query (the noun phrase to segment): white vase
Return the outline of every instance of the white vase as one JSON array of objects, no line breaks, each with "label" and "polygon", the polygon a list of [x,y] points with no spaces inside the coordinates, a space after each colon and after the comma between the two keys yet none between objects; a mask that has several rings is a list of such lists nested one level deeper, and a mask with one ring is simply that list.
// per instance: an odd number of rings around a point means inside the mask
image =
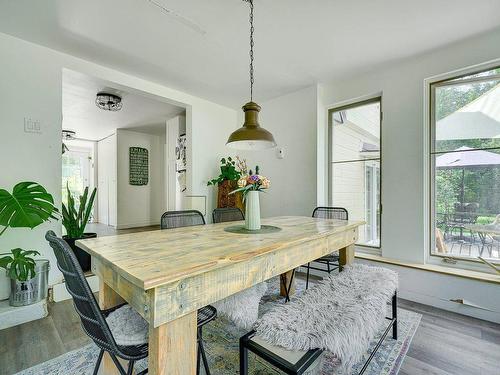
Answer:
[{"label": "white vase", "polygon": [[245,225],[246,230],[261,230],[260,212],[259,191],[249,191],[246,195],[246,202]]},{"label": "white vase", "polygon": [[8,299],[10,295],[10,289],[11,291],[10,283],[10,279],[7,275],[5,270],[1,268],[0,269],[0,301],[3,300]]}]

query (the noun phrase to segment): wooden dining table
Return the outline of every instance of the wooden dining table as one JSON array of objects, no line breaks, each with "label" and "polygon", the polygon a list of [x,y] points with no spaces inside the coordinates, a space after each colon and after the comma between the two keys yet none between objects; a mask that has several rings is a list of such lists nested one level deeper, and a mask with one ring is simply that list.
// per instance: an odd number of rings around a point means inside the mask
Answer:
[{"label": "wooden dining table", "polygon": [[[149,375],[194,375],[196,371],[197,345],[197,310],[205,306],[279,275],[290,275],[291,271],[304,264],[334,251],[339,250],[341,266],[349,264],[354,261],[354,245],[358,236],[358,227],[365,223],[358,221],[329,220],[307,217],[288,216],[264,219],[263,224],[278,227],[282,230],[272,233],[252,234],[228,233],[225,228],[236,223],[224,223],[101,237],[76,241],[77,245],[92,256],[92,270],[100,279],[99,302],[102,309],[109,308],[126,301],[149,323]],[[100,369],[101,374],[118,374],[110,357],[106,355]]]}]

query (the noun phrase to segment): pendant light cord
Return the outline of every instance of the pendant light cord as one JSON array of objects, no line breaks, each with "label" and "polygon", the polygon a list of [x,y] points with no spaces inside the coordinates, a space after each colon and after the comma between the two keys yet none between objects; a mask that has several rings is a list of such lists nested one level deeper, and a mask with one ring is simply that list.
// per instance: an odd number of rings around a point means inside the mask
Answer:
[{"label": "pendant light cord", "polygon": [[250,6],[250,15],[249,19],[250,25],[250,53],[249,51],[250,59],[250,101],[253,101],[253,95],[254,73],[254,50],[253,52],[254,44],[254,24],[253,26],[254,17],[253,13],[254,9],[253,0],[245,0],[249,2]]}]

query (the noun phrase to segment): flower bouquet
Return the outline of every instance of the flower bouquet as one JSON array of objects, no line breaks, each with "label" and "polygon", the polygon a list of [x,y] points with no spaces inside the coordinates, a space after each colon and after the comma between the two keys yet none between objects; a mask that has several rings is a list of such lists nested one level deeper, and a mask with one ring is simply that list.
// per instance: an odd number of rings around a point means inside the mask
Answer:
[{"label": "flower bouquet", "polygon": [[245,228],[248,230],[261,230],[260,215],[259,193],[270,187],[270,180],[266,177],[259,174],[259,169],[257,165],[256,170],[256,174],[252,174],[251,170],[246,174],[240,177],[238,181],[238,188],[231,192],[231,194],[238,192],[241,192],[243,196],[243,202],[245,202]]}]

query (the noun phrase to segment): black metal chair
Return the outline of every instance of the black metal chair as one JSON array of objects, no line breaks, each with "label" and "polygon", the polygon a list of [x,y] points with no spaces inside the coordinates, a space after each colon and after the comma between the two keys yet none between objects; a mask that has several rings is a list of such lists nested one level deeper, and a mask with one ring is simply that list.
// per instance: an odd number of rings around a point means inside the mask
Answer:
[{"label": "black metal chair", "polygon": [[[86,280],[82,270],[76,258],[71,249],[64,240],[57,237],[53,231],[48,231],[45,237],[49,243],[53,250],[57,259],[57,264],[65,279],[65,284],[68,291],[71,294],[76,311],[80,317],[83,330],[94,342],[100,349],[100,351],[94,371],[94,375],[96,375],[105,351],[109,354],[121,375],[127,375],[132,374],[135,362],[148,356],[148,344],[124,346],[116,343],[115,339],[106,319],[112,312],[123,306],[121,305],[105,310],[101,310]],[[123,367],[116,357],[129,361],[127,372]],[[136,375],[146,374],[148,370],[146,369]]]},{"label": "black metal chair", "polygon": [[239,208],[235,207],[228,207],[226,208],[218,208],[214,209],[212,213],[213,223],[217,223],[237,221],[245,220],[243,212]]},{"label": "black metal chair", "polygon": [[168,211],[164,213],[161,217],[161,224],[160,222],[161,229],[170,229],[184,227],[200,225],[204,225],[206,224],[205,220],[203,216],[200,211],[194,210],[185,210],[181,211]]},{"label": "black metal chair", "polygon": [[[310,272],[310,269],[330,273],[337,269],[341,269],[339,262],[340,259],[338,254],[332,253],[315,260],[315,262],[326,265],[326,269],[311,266],[311,262],[304,266],[307,270],[306,281],[306,289],[308,288]],[[348,220],[348,212],[345,208],[339,207],[316,207],[312,214],[312,218],[334,219],[341,220]]]},{"label": "black metal chair", "polygon": [[[202,214],[196,210],[186,210],[184,211],[168,211],[163,214],[161,218],[161,229],[170,229],[201,225],[205,225],[205,220]],[[197,374],[200,374],[200,354],[204,365],[206,375],[210,375],[210,371],[203,344],[202,329],[204,325],[216,318],[217,312],[215,308],[209,305],[198,310],[198,324],[197,339],[198,343],[197,366]]]}]

